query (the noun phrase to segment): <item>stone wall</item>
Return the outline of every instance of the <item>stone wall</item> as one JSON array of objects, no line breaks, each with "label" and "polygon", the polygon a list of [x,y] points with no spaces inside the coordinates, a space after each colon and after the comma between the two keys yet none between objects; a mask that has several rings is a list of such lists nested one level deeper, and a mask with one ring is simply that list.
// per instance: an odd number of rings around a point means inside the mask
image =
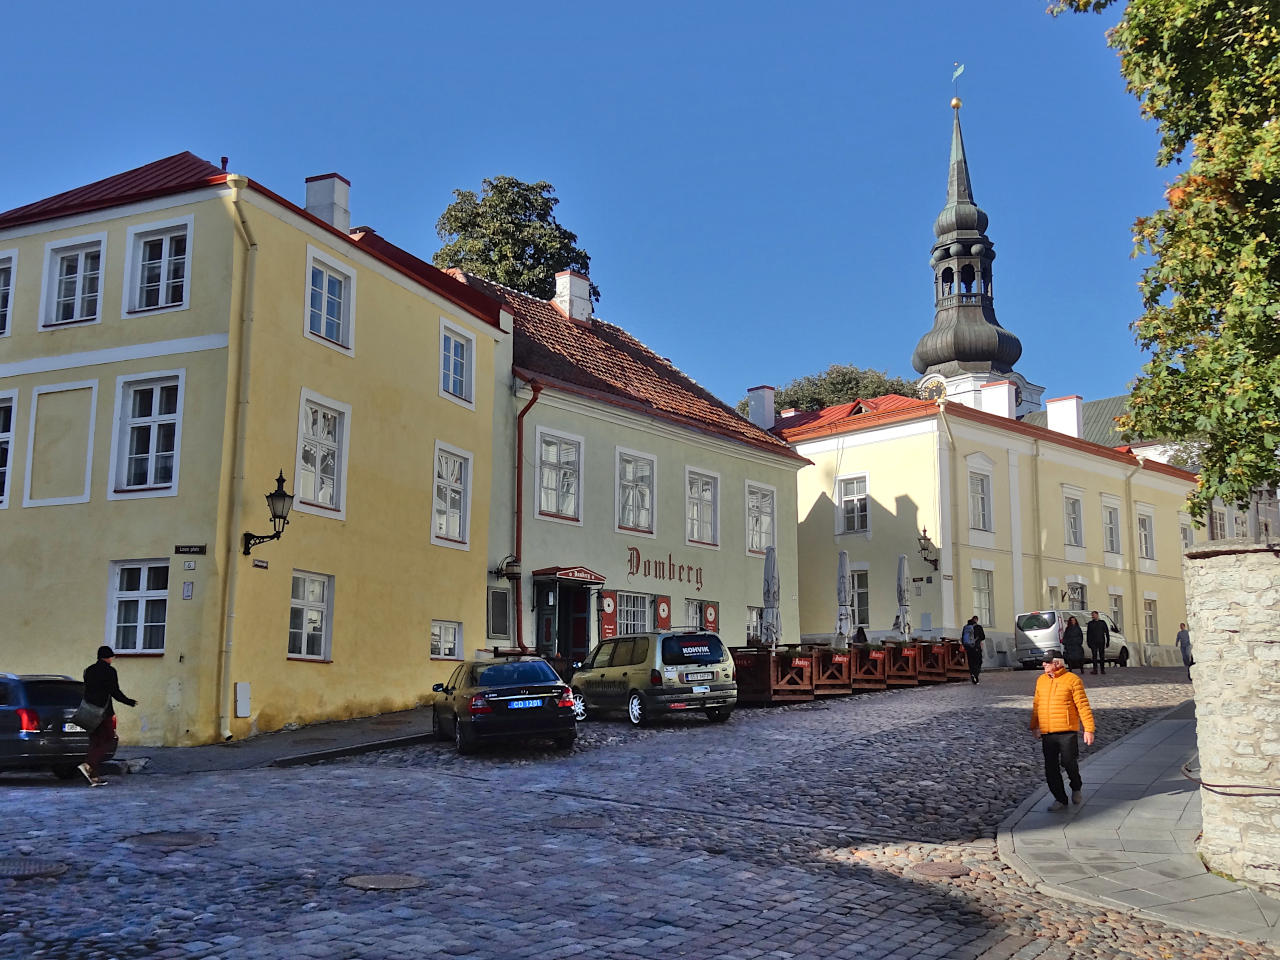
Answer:
[{"label": "stone wall", "polygon": [[1189,626],[1195,663],[1192,669],[1202,785],[1203,831],[1199,851],[1211,868],[1274,893],[1280,893],[1280,543],[1264,544],[1236,540],[1219,541],[1187,551],[1184,561]]}]

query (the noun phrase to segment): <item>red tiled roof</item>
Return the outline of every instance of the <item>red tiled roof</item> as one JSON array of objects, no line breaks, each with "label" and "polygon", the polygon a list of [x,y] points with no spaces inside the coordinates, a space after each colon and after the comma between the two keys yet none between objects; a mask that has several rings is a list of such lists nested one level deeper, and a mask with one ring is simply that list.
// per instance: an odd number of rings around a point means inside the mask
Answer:
[{"label": "red tiled roof", "polygon": [[448,273],[504,303],[513,315],[513,363],[517,373],[557,389],[586,396],[763,449],[778,456],[807,462],[782,441],[741,416],[621,328],[599,320],[573,321],[553,302],[541,300],[453,269]]},{"label": "red tiled roof", "polygon": [[789,443],[846,430],[862,429],[872,422],[866,417],[879,414],[895,414],[894,419],[909,419],[913,417],[930,415],[936,412],[936,405],[931,402],[899,395],[886,395],[833,406],[814,411],[805,411],[786,417],[775,426],[775,432]]},{"label": "red tiled roof", "polygon": [[227,174],[216,166],[188,152],[183,152],[63,193],[0,213],[0,229],[101,209],[150,198],[199,188],[225,182]]}]

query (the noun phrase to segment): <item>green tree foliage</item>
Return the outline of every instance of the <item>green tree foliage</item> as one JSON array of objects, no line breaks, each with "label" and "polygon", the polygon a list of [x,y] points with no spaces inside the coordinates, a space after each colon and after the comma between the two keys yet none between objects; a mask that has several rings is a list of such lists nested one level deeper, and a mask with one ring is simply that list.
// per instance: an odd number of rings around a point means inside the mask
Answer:
[{"label": "green tree foliage", "polygon": [[[457,268],[541,299],[551,299],[555,292],[555,274],[568,268],[589,275],[590,256],[576,245],[578,236],[558,223],[552,211],[559,202],[553,186],[545,181],[526,183],[512,177],[484,178],[480,197],[470,190],[453,190],[454,198],[437,221],[436,230],[445,245],[433,256],[433,263],[440,268]],[[599,289],[592,283],[591,299],[599,301]]]},{"label": "green tree foliage", "polygon": [[[779,410],[793,408],[800,410],[815,410],[834,405],[891,394],[917,397],[916,382],[896,377],[890,377],[887,373],[848,365],[834,364],[824,373],[802,377],[787,384],[775,392],[775,408]],[[745,397],[735,408],[743,417],[747,414],[748,402]]]},{"label": "green tree foliage", "polygon": [[[1135,253],[1148,252],[1156,258],[1141,279],[1144,313],[1133,324],[1138,341],[1152,355],[1133,387],[1130,414],[1120,420],[1121,429],[1138,438],[1195,442],[1200,454],[1200,485],[1188,501],[1194,516],[1202,517],[1216,495],[1228,503],[1246,504],[1253,488],[1280,484],[1280,259],[1275,250],[1280,237],[1280,8],[1274,0],[1128,0],[1122,19],[1107,38],[1120,55],[1121,71],[1144,116],[1156,121],[1162,139],[1156,162],[1163,166],[1189,155],[1191,160],[1165,193],[1166,206],[1134,224]],[[1053,11],[1099,12],[1116,0],[1059,0]]]}]

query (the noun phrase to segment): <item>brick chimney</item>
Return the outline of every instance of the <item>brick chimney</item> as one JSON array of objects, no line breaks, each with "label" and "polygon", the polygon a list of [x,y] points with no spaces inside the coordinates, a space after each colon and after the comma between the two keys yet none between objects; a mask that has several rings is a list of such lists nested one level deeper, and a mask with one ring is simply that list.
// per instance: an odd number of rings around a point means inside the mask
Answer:
[{"label": "brick chimney", "polygon": [[572,320],[588,321],[593,313],[590,295],[590,281],[588,277],[573,270],[566,270],[556,273],[556,290],[554,301]]},{"label": "brick chimney", "polygon": [[1073,395],[1046,401],[1047,424],[1049,429],[1076,438],[1083,438],[1083,402],[1081,396]]},{"label": "brick chimney", "polygon": [[775,387],[767,385],[748,388],[748,419],[754,424],[765,430],[771,430],[775,423],[775,408],[774,403]]},{"label": "brick chimney", "polygon": [[306,188],[306,212],[329,224],[345,234],[350,232],[350,216],[349,205],[350,181],[335,172],[307,178],[305,182]]}]

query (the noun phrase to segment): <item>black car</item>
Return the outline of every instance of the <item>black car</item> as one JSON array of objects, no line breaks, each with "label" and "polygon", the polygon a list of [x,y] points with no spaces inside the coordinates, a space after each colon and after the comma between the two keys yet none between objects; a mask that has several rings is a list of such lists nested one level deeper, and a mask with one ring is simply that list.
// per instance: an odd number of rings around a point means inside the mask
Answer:
[{"label": "black car", "polygon": [[62,780],[76,776],[78,765],[85,761],[89,746],[89,732],[70,722],[83,697],[84,683],[67,676],[51,675],[19,675],[0,673],[0,770],[50,770]]},{"label": "black car", "polygon": [[546,660],[534,655],[469,661],[459,664],[447,682],[435,684],[432,689],[437,695],[433,704],[433,730],[437,739],[446,740],[452,737],[460,754],[472,753],[481,742],[506,741],[542,737],[553,739],[558,747],[569,748],[576,740],[576,725],[572,692]]}]

